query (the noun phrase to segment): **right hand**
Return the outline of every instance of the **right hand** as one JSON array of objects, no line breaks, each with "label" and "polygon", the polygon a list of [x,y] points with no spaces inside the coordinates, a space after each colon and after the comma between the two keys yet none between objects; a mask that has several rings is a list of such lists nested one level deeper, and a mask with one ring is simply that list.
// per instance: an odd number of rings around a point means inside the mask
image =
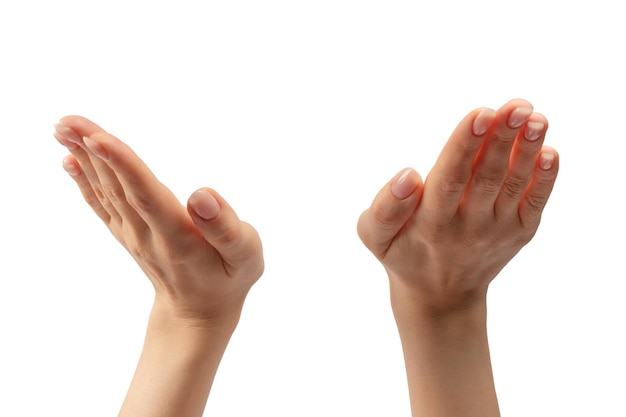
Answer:
[{"label": "right hand", "polygon": [[64,167],[76,182],[84,198],[121,244],[125,247],[149,278],[156,291],[155,303],[164,308],[175,318],[192,321],[196,324],[212,326],[224,323],[236,324],[245,298],[249,290],[262,274],[264,267],[261,242],[255,228],[239,219],[227,202],[216,191],[206,188],[196,191],[189,199],[187,208],[183,207],[169,189],[159,182],[142,160],[125,144],[92,122],[80,116],[69,116],[62,119],[56,127],[55,138],[72,153],[64,159]]}]

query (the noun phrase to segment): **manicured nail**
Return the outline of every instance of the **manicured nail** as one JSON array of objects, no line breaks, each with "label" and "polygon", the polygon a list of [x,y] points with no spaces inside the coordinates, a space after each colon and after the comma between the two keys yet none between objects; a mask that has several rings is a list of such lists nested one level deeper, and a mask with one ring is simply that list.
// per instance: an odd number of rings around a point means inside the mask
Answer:
[{"label": "manicured nail", "polygon": [[69,141],[74,143],[79,144],[82,142],[82,137],[70,127],[64,126],[58,124],[54,124],[54,127],[58,133]]},{"label": "manicured nail", "polygon": [[54,134],[53,135],[57,140],[58,142],[70,150],[73,150],[79,147],[79,145],[73,142],[71,142],[57,131],[56,131],[52,133]]},{"label": "manicured nail", "polygon": [[545,127],[544,123],[540,122],[527,122],[524,132],[524,137],[530,141],[534,141],[538,139],[542,134]]},{"label": "manicured nail", "polygon": [[490,109],[483,109],[477,116],[474,120],[472,128],[472,133],[476,136],[482,136],[486,134],[493,123],[494,117],[495,112]]},{"label": "manicured nail", "polygon": [[395,178],[391,185],[391,191],[393,195],[397,198],[401,200],[408,198],[414,191],[417,184],[409,179],[412,169],[407,168],[399,174]]},{"label": "manicured nail", "polygon": [[547,170],[551,169],[554,164],[555,159],[555,155],[551,153],[546,152],[542,152],[544,153],[541,153],[540,158],[539,165],[541,169],[546,170]]},{"label": "manicured nail", "polygon": [[105,148],[100,144],[96,142],[88,137],[84,137],[83,139],[84,143],[89,150],[95,155],[99,158],[105,160],[109,160],[109,155]]},{"label": "manicured nail", "polygon": [[513,129],[518,128],[524,124],[533,111],[533,109],[529,107],[519,107],[514,110],[510,113],[508,120],[508,126]]},{"label": "manicured nail", "polygon": [[63,161],[63,167],[69,175],[73,176],[77,176],[80,175],[81,171],[79,167],[77,166],[72,162],[70,162],[70,157],[66,157]]},{"label": "manicured nail", "polygon": [[205,190],[198,190],[190,197],[189,202],[190,205],[197,214],[202,218],[206,220],[211,220],[218,216],[221,210],[219,203],[211,193]]}]

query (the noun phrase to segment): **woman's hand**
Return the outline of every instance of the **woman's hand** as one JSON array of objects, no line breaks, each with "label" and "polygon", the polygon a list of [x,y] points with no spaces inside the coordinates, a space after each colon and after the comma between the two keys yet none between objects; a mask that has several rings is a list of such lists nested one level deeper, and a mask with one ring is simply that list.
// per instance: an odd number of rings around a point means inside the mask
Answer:
[{"label": "woman's hand", "polygon": [[116,238],[130,253],[151,281],[156,291],[156,304],[168,311],[171,317],[194,321],[210,326],[237,320],[244,300],[250,288],[262,274],[264,266],[260,239],[252,226],[239,220],[234,211],[220,195],[211,189],[203,188],[191,195],[186,208],[182,206],[169,189],[159,182],[142,160],[125,144],[89,120],[78,116],[70,116],[62,119],[56,126],[55,138],[72,152],[64,159],[64,167],[76,182],[87,202]]},{"label": "woman's hand", "polygon": [[553,187],[558,169],[558,154],[553,149],[542,146],[548,123],[543,115],[533,112],[531,104],[524,100],[516,99],[509,102],[496,111],[484,108],[473,111],[463,119],[445,146],[424,185],[417,173],[410,169],[403,170],[380,191],[370,208],[363,213],[358,224],[359,235],[365,244],[383,264],[390,276],[393,298],[395,289],[415,303],[439,313],[466,308],[484,301],[489,283],[509,261],[534,235],[538,227],[541,215]]}]

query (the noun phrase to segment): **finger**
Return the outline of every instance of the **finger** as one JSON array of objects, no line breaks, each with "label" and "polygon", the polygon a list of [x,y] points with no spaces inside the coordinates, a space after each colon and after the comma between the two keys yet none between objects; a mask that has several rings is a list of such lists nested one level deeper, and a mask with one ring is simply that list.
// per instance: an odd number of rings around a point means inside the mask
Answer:
[{"label": "finger", "polygon": [[[86,136],[82,136],[69,126],[59,125],[55,125],[56,130],[55,136],[62,143],[68,143],[73,145],[72,152],[79,157],[87,168],[94,187],[102,205],[107,208],[113,218],[117,220],[118,224],[124,223],[129,224],[137,230],[147,227],[144,221],[138,216],[136,212],[127,202],[123,188],[114,172],[110,168],[107,163],[91,152],[89,147],[90,139]],[[84,119],[88,128],[83,127],[84,133],[107,135],[100,127],[93,123]],[[88,158],[89,164],[86,163]]]},{"label": "finger", "polygon": [[80,166],[77,159],[73,155],[69,155],[63,159],[63,167],[66,171],[77,184],[84,199],[97,215],[105,224],[109,224],[110,220],[110,215],[106,209],[104,208],[95,194],[91,185]]},{"label": "finger", "polygon": [[[66,145],[80,166],[83,174],[89,183],[92,189],[91,193],[98,199],[100,206],[106,210],[108,214],[107,226],[111,226],[121,223],[120,215],[105,194],[91,157],[84,147],[82,136],[69,127],[59,125],[55,125],[55,129],[54,136],[60,143]],[[94,206],[88,201],[91,207]],[[86,194],[81,190],[84,196]]]},{"label": "finger", "polygon": [[412,169],[406,168],[399,173],[385,185],[375,198],[370,208],[364,211],[360,217],[357,226],[358,235],[369,250],[380,259],[384,257],[393,240],[411,217],[419,204],[423,188],[422,180],[418,173]]},{"label": "finger", "polygon": [[477,153],[490,131],[495,119],[496,111],[486,108],[480,108],[469,113],[459,124],[444,147],[440,155],[426,181],[421,209],[427,211],[435,223],[439,225],[445,225],[455,216],[472,175],[472,170]]},{"label": "finger", "polygon": [[519,211],[520,221],[523,227],[534,232],[539,225],[541,216],[553,188],[558,173],[559,165],[559,155],[555,150],[549,147],[544,147],[536,161],[533,177],[519,205]]},{"label": "finger", "polygon": [[[83,137],[84,148],[88,154],[95,172],[99,179],[100,187],[103,198],[107,199],[107,204],[111,204],[119,214],[121,222],[129,225],[136,231],[147,229],[147,224],[137,212],[134,207],[130,205],[126,197],[125,191],[117,175],[111,168],[108,163],[99,156],[93,153],[92,149],[97,148],[97,144],[87,136]],[[101,136],[105,137],[111,135],[103,131],[92,133],[92,137]],[[117,141],[114,137],[103,139]]]},{"label": "finger", "polygon": [[500,191],[508,170],[511,150],[518,134],[532,112],[532,105],[524,100],[516,99],[510,101],[497,110],[495,123],[487,136],[476,158],[471,179],[464,196],[463,211],[469,215],[493,215],[495,201]]},{"label": "finger", "polygon": [[521,199],[530,181],[537,163],[537,159],[542,147],[548,125],[547,119],[541,114],[537,113],[533,113],[523,127],[516,139],[511,154],[508,172],[502,186],[495,205],[495,210],[496,216],[508,216],[516,213]]},{"label": "finger", "polygon": [[257,259],[261,252],[261,243],[257,233],[249,224],[241,221],[227,202],[214,190],[207,188],[202,188],[193,193],[189,198],[187,209],[197,227],[204,238],[220,255],[225,263],[232,267],[237,267],[247,263],[258,265],[258,262],[250,262]]},{"label": "finger", "polygon": [[78,144],[72,141],[71,141],[64,135],[59,131],[59,125],[55,124],[54,126],[55,128],[55,132],[53,132],[53,135],[61,145],[65,146],[69,151],[74,150],[78,148],[79,146]]},{"label": "finger", "polygon": [[166,236],[177,233],[188,226],[188,218],[187,214],[171,191],[160,182],[140,158],[124,143],[115,137],[105,132],[94,123],[84,118],[76,116],[72,116],[63,119],[60,123],[69,126],[85,139],[84,144],[94,158],[100,159],[100,164],[105,164],[108,168],[109,179],[113,183],[113,173],[123,190],[114,191],[125,198],[128,204],[149,227],[154,232],[160,233]]}]

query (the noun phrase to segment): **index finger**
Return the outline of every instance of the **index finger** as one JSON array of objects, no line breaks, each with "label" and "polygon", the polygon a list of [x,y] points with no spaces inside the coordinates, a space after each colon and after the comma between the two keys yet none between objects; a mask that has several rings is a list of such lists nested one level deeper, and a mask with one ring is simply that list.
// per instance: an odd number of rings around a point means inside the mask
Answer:
[{"label": "index finger", "polygon": [[62,119],[58,124],[71,128],[83,138],[83,146],[96,156],[106,163],[116,176],[124,191],[127,200],[129,204],[153,231],[162,233],[167,235],[179,232],[181,227],[191,223],[185,209],[169,189],[159,181],[149,168],[135,153],[130,147],[88,119],[78,116],[69,116]]}]

